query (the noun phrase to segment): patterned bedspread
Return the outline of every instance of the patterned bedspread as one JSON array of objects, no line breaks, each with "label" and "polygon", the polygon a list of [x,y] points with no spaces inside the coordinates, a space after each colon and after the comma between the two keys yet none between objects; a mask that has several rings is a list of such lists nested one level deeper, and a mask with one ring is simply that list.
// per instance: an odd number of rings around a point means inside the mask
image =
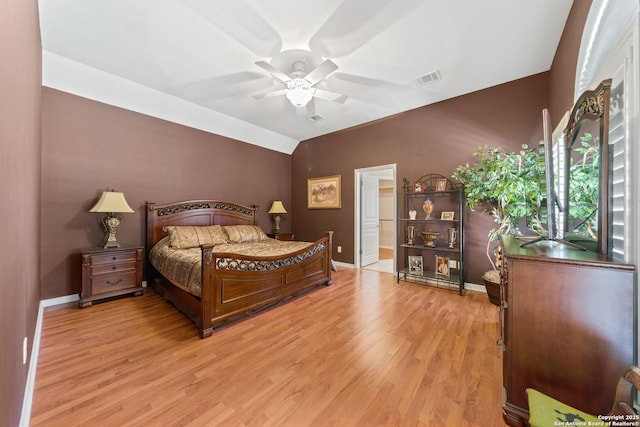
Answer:
[{"label": "patterned bedspread", "polygon": [[[170,247],[169,238],[165,237],[156,244],[149,253],[149,260],[156,270],[175,285],[196,296],[201,296],[201,248],[177,249]],[[216,245],[214,249],[214,258],[216,253],[231,253],[252,256],[279,256],[286,257],[286,255],[311,246],[310,242],[286,241],[281,241],[273,239],[267,239],[261,241],[246,243],[231,243]]]}]

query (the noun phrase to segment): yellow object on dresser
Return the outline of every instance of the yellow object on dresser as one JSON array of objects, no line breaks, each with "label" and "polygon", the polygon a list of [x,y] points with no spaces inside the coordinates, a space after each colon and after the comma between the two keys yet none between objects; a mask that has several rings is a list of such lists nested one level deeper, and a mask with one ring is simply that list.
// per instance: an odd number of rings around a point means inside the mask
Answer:
[{"label": "yellow object on dresser", "polygon": [[529,409],[529,426],[534,427],[565,426],[581,425],[590,426],[609,426],[613,425],[626,426],[640,426],[640,417],[633,408],[635,393],[640,385],[640,369],[636,366],[630,366],[618,381],[610,412],[603,414],[593,415],[576,409],[532,388],[527,388],[526,392]]}]

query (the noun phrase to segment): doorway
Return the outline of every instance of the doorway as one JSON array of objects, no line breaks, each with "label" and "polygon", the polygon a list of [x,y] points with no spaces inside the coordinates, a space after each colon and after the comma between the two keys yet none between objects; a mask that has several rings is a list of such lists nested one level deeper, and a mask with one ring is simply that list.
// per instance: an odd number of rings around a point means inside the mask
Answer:
[{"label": "doorway", "polygon": [[356,268],[364,268],[391,273],[395,273],[396,233],[396,214],[397,210],[396,185],[396,164],[357,169],[355,171],[355,216],[354,245],[355,251],[354,258]]}]

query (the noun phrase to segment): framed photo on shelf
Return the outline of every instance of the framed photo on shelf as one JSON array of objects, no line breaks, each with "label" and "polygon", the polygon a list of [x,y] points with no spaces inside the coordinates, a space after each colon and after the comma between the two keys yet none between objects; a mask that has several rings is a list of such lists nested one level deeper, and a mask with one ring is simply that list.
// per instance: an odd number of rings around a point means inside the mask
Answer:
[{"label": "framed photo on shelf", "polygon": [[308,209],[337,209],[341,208],[341,175],[334,175],[336,176],[331,176],[316,178],[308,178]]},{"label": "framed photo on shelf", "polygon": [[422,192],[425,190],[424,185],[421,181],[414,181],[413,184],[413,191],[416,192]]},{"label": "framed photo on shelf", "polygon": [[408,257],[409,267],[409,271],[412,272],[422,272],[423,270],[423,257],[421,256],[410,256]]},{"label": "framed photo on shelf", "polygon": [[447,178],[438,178],[436,182],[436,186],[435,190],[438,191],[446,191],[447,187]]},{"label": "framed photo on shelf", "polygon": [[453,211],[443,211],[441,214],[441,220],[454,220],[454,216],[455,212]]},{"label": "framed photo on shelf", "polygon": [[436,275],[446,276],[448,277],[450,276],[449,261],[450,260],[448,257],[444,257],[436,255],[435,257],[436,261],[436,272],[435,270]]}]

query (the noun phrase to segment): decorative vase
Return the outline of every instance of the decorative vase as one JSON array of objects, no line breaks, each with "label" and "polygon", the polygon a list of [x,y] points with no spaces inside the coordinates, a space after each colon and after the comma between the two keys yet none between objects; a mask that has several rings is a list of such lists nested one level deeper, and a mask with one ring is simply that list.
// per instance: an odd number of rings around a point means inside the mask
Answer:
[{"label": "decorative vase", "polygon": [[407,243],[408,245],[412,245],[414,244],[415,236],[415,227],[413,226],[408,226],[407,229]]},{"label": "decorative vase", "polygon": [[409,210],[408,212],[409,216],[409,220],[414,220],[416,219],[417,211],[415,210]]},{"label": "decorative vase", "polygon": [[433,207],[433,203],[428,197],[424,202],[422,206],[424,212],[426,216],[425,215],[425,219],[430,219],[430,216],[433,211],[434,205]]},{"label": "decorative vase", "polygon": [[430,247],[436,247],[436,241],[440,233],[438,232],[427,231],[425,232],[421,232],[422,238],[424,239],[425,245],[425,246]]},{"label": "decorative vase", "polygon": [[448,248],[453,249],[456,243],[457,235],[457,230],[454,228],[448,228],[447,233],[448,231]]}]

